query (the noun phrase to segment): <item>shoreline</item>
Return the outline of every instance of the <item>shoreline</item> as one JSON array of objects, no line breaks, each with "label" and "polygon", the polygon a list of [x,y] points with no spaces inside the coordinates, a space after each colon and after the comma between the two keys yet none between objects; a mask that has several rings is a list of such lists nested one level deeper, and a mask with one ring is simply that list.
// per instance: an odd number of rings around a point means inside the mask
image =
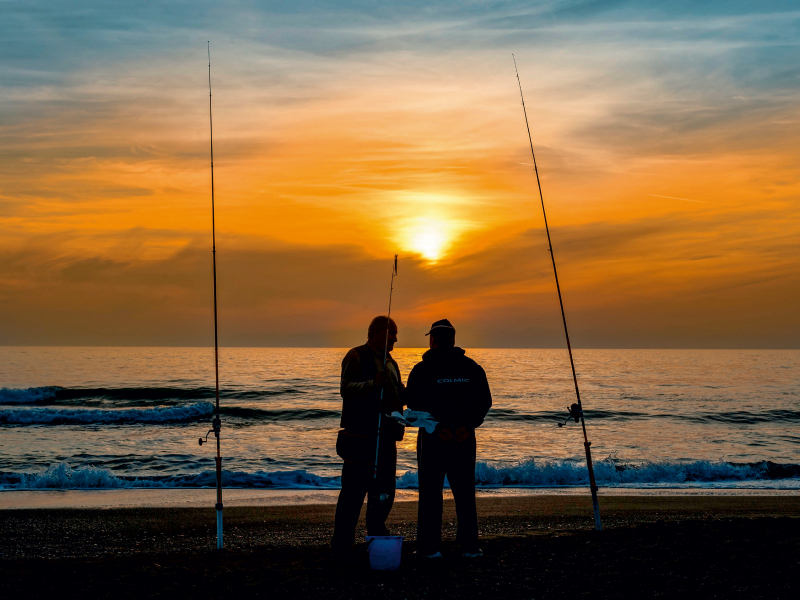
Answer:
[{"label": "shoreline", "polygon": [[[211,488],[125,488],[121,489],[48,489],[0,490],[0,511],[27,509],[105,509],[128,508],[202,508],[216,503],[216,490]],[[222,488],[225,507],[257,507],[323,505],[335,504],[339,493],[339,489],[306,489]],[[599,498],[621,497],[800,497],[800,489],[734,487],[726,488],[694,487],[661,487],[657,488],[600,488]],[[479,498],[564,497],[589,496],[589,488],[577,487],[542,488],[504,487],[500,488],[478,488],[475,495]],[[416,501],[419,493],[413,489],[397,489],[396,502]],[[450,489],[444,491],[445,499],[453,498]]]}]

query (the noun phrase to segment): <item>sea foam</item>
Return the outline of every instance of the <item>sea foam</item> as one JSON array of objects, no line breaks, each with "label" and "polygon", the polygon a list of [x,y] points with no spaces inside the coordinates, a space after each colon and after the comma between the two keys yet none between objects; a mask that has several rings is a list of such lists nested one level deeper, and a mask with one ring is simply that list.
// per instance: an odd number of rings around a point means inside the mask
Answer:
[{"label": "sea foam", "polygon": [[[676,462],[644,462],[637,464],[624,464],[611,460],[601,460],[594,464],[598,486],[607,488],[622,487],[723,487],[746,483],[762,487],[800,488],[800,465],[765,462],[746,464],[706,461]],[[212,469],[193,474],[132,477],[116,474],[107,469],[86,466],[74,468],[63,461],[35,473],[0,473],[0,489],[91,489],[148,487],[155,488],[206,488],[216,486],[216,474]],[[484,488],[554,488],[588,486],[588,475],[585,464],[577,461],[537,461],[532,459],[511,465],[495,465],[479,462],[476,467],[475,485]],[[223,486],[230,488],[319,489],[336,489],[340,487],[340,477],[318,475],[305,470],[244,472],[223,470]],[[397,477],[397,487],[401,489],[418,489],[418,475],[414,469]]]},{"label": "sea foam", "polygon": [[[766,463],[752,465],[710,461],[677,462],[673,461],[650,461],[628,464],[613,460],[602,460],[594,463],[594,471],[598,485],[614,486],[629,484],[659,484],[663,485],[692,483],[728,482],[761,479],[771,479]],[[514,486],[551,487],[589,485],[588,471],[585,463],[576,461],[539,461],[530,459],[513,465],[492,465],[479,462],[476,468],[476,484],[484,486]]]},{"label": "sea foam", "polygon": [[[108,489],[131,488],[212,488],[216,486],[216,472],[211,470],[189,475],[144,477],[127,477],[115,474],[109,470],[90,466],[74,468],[66,461],[50,466],[35,473],[0,473],[0,489]],[[250,473],[223,470],[223,486],[227,488],[321,489],[336,489],[340,487],[340,478],[320,476],[303,470],[269,472],[261,471]]]},{"label": "sea foam", "polygon": [[165,487],[158,482],[150,480],[128,480],[115,476],[109,470],[90,467],[74,469],[67,463],[61,463],[51,466],[40,472],[32,474],[21,474],[19,483],[0,485],[0,487],[30,489],[107,489],[145,487]]}]

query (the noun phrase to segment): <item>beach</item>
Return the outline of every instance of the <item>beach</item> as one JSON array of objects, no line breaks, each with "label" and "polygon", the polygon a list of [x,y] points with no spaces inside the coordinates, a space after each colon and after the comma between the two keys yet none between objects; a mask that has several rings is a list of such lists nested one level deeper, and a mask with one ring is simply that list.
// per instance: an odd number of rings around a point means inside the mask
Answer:
[{"label": "beach", "polygon": [[[445,500],[443,560],[429,565],[415,558],[416,501],[397,501],[387,524],[394,534],[405,536],[401,569],[396,572],[371,572],[363,541],[353,562],[341,565],[328,549],[335,507],[332,503],[283,506],[236,506],[225,509],[225,551],[215,551],[213,508],[159,507],[96,509],[25,509],[0,511],[0,529],[4,542],[0,551],[0,572],[6,598],[101,597],[215,598],[221,596],[287,598],[424,598],[469,597],[548,598],[572,597],[625,598],[659,597],[766,598],[796,597],[800,587],[795,576],[800,550],[800,496],[602,496],[603,532],[595,532],[591,516],[591,500],[586,496],[538,495],[510,497],[478,497],[478,509],[484,557],[476,560],[462,559],[455,543],[455,512],[452,500]],[[358,535],[363,534],[363,513]]]}]

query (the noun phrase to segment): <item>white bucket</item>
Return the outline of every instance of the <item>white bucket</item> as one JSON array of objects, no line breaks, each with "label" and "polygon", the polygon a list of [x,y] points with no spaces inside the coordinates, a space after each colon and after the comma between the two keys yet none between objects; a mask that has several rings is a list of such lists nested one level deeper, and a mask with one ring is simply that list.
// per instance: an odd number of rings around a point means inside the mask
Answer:
[{"label": "white bucket", "polygon": [[399,570],[401,559],[401,551],[403,536],[365,536],[368,543],[368,549],[371,569],[376,570]]}]

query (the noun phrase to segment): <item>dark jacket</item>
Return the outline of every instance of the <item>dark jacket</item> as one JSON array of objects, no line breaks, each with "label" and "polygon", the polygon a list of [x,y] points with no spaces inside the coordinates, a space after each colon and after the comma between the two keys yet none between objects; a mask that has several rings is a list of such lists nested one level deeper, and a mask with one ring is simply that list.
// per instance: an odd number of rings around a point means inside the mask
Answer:
[{"label": "dark jacket", "polygon": [[475,428],[481,425],[492,404],[492,398],[485,372],[475,361],[465,356],[465,350],[457,348],[433,348],[423,354],[422,361],[413,368],[408,378],[406,394],[409,409],[428,412],[445,427],[458,427]]},{"label": "dark jacket", "polygon": [[[385,415],[395,411],[403,412],[402,388],[399,367],[391,355],[387,355],[387,368],[389,379],[385,387],[382,407],[380,387],[374,385],[373,380],[379,369],[383,369],[383,353],[378,353],[366,344],[350,350],[342,361],[340,392],[343,399],[342,415],[340,426],[351,433],[372,437],[376,433],[380,408]],[[383,418],[381,428],[381,435],[386,439],[401,440],[405,429],[392,419]]]}]

